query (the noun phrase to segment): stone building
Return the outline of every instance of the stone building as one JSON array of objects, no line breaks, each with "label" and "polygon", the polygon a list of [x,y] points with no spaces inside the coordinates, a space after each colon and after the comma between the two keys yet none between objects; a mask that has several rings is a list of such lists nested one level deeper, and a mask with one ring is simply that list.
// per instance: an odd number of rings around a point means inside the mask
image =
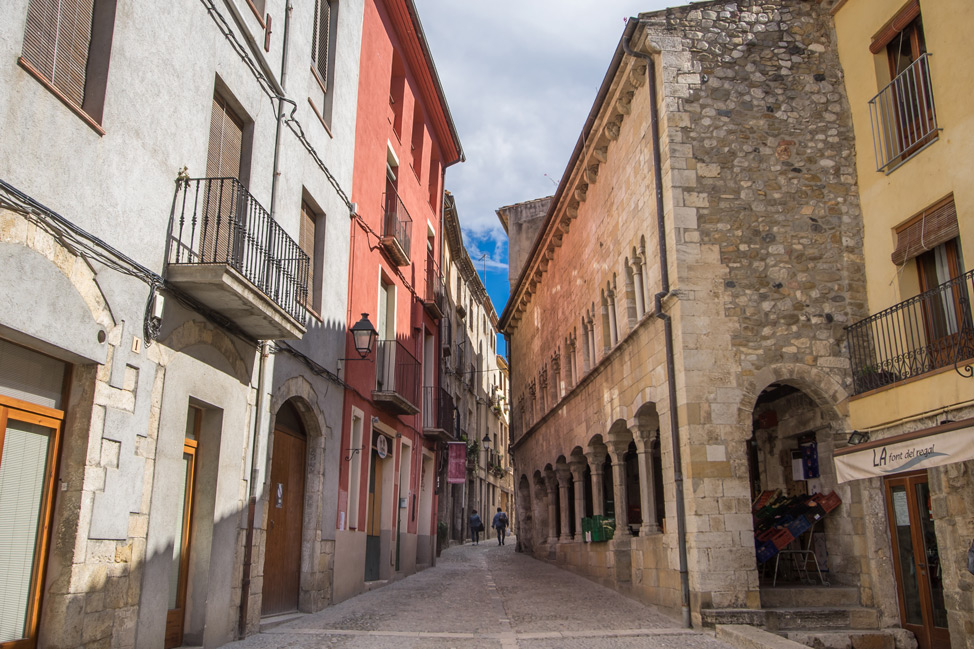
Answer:
[{"label": "stone building", "polygon": [[[534,553],[650,602],[682,613],[688,625],[744,620],[803,640],[837,643],[836,634],[910,646],[911,639],[885,607],[870,574],[861,570],[874,551],[860,537],[870,515],[858,486],[838,482],[832,453],[848,444],[850,400],[854,387],[844,328],[868,315],[853,125],[828,8],[816,2],[714,1],[639,15],[629,21],[555,195],[547,208],[535,202],[519,205],[520,238],[511,230],[511,260],[523,259],[499,326],[511,339],[514,450],[520,543]],[[751,506],[777,494],[803,506],[818,492],[830,511],[796,532],[760,527]],[[608,542],[586,542],[603,534],[598,515],[614,520],[614,535]],[[537,209],[545,212],[540,228],[530,226]],[[801,578],[805,588],[777,588]]]},{"label": "stone building", "polygon": [[441,469],[441,490],[438,520],[446,526],[444,532],[449,540],[462,543],[470,534],[466,521],[472,510],[477,510],[488,524],[492,512],[501,507],[506,511],[511,510],[513,486],[508,449],[509,441],[509,376],[506,362],[497,352],[497,316],[490,298],[464,245],[455,197],[447,191],[444,218],[445,245],[443,253],[444,280],[447,293],[447,310],[441,323],[442,351],[441,384],[447,392],[457,416],[454,442],[463,442],[467,445],[466,482],[462,484],[447,483],[445,462]]},{"label": "stone building", "polygon": [[0,269],[0,524],[11,543],[0,543],[0,643],[5,647],[215,647],[256,629],[263,614],[322,608],[331,599],[342,386],[335,374],[345,335],[351,178],[363,2],[201,1],[183,3],[47,2],[15,0],[0,8]]},{"label": "stone building", "polygon": [[839,56],[843,67],[854,126],[865,238],[864,255],[868,317],[852,324],[847,332],[854,380],[849,405],[849,424],[866,440],[839,455],[843,479],[861,494],[861,507],[869,514],[860,532],[866,560],[860,566],[885,617],[914,632],[922,649],[935,647],[974,648],[974,576],[966,570],[967,551],[974,538],[974,328],[970,297],[974,291],[974,274],[970,259],[974,245],[974,191],[969,172],[974,155],[974,128],[970,106],[974,79],[964,55],[968,26],[974,22],[974,6],[964,1],[853,0],[832,4]]}]

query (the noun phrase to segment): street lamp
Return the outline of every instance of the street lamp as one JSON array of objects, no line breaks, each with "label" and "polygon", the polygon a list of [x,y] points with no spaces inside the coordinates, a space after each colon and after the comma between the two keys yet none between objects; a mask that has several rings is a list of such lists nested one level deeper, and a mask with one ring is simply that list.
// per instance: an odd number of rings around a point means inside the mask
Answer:
[{"label": "street lamp", "polygon": [[864,443],[868,441],[870,437],[868,432],[861,432],[855,429],[849,436],[847,443],[850,445],[858,445]]},{"label": "street lamp", "polygon": [[[378,334],[374,327],[368,318],[369,313],[362,313],[362,318],[354,325],[350,328],[353,338],[353,344],[361,359],[365,359],[372,351]],[[360,360],[358,359],[341,359],[344,360]]]},{"label": "street lamp", "polygon": [[486,433],[482,440],[482,443],[486,445],[491,443],[491,439],[490,438],[489,433],[490,432]]}]

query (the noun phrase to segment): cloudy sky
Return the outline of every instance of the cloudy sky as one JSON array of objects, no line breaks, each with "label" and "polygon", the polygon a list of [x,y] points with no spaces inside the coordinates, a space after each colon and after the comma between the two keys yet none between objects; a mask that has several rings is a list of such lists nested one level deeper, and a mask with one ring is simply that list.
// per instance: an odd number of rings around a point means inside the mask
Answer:
[{"label": "cloudy sky", "polygon": [[494,211],[499,207],[553,194],[625,27],[625,17],[683,3],[679,0],[498,0],[475,2],[468,0],[415,0],[468,161],[447,169],[446,186],[456,198],[466,245],[481,274],[486,263],[488,289],[499,316],[508,297],[506,237]]}]

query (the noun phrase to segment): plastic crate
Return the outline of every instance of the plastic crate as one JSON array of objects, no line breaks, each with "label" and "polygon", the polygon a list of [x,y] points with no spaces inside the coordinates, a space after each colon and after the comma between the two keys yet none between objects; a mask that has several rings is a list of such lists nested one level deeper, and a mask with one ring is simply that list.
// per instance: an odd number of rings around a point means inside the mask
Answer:
[{"label": "plastic crate", "polygon": [[799,516],[785,526],[796,539],[811,528],[811,522],[804,516]]},{"label": "plastic crate", "polygon": [[779,553],[779,550],[772,542],[768,541],[762,542],[758,541],[755,545],[756,551],[756,556],[758,563],[765,563]]},{"label": "plastic crate", "polygon": [[793,534],[786,528],[776,528],[776,532],[770,541],[780,550],[788,546],[795,538]]},{"label": "plastic crate", "polygon": [[827,494],[816,494],[813,499],[821,506],[826,513],[829,513],[838,507],[841,503],[841,498],[834,492]]}]

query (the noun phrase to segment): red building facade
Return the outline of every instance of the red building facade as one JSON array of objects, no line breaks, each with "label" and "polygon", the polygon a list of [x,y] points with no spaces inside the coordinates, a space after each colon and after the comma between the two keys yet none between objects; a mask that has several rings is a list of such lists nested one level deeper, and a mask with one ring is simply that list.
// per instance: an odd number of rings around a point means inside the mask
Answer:
[{"label": "red building facade", "polygon": [[378,334],[374,349],[361,360],[349,333],[342,377],[347,383],[342,424],[336,554],[334,602],[363,591],[366,583],[405,576],[434,563],[436,535],[436,477],[440,442],[452,438],[452,407],[438,396],[439,321],[445,307],[440,267],[444,169],[463,159],[461,146],[412,0],[371,0],[366,3],[363,28],[352,198],[357,207],[350,240],[348,323],[356,323],[365,313]]}]

